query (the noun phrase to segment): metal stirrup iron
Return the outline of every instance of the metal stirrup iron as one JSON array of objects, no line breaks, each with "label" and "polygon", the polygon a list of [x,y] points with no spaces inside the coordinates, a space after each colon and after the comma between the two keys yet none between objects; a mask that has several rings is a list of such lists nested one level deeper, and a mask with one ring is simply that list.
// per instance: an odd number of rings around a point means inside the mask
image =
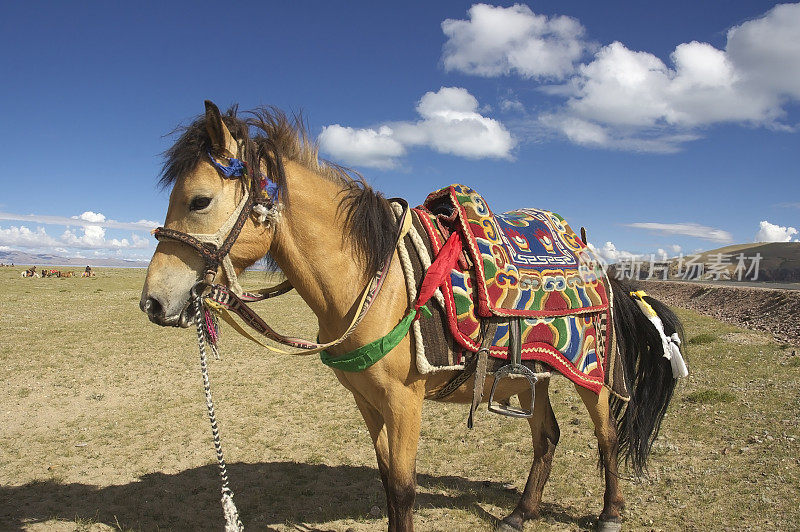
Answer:
[{"label": "metal stirrup iron", "polygon": [[[521,355],[521,338],[519,318],[512,318],[509,322],[509,344],[508,348],[509,364],[502,367],[495,372],[493,385],[488,399],[488,410],[494,413],[517,418],[528,418],[533,416],[533,407],[535,400],[535,385],[538,379],[531,370],[522,364]],[[532,397],[530,408],[526,410],[522,405],[518,408],[501,402],[494,402],[494,396],[499,382],[506,378],[511,378],[516,375],[525,376],[530,384]]]}]

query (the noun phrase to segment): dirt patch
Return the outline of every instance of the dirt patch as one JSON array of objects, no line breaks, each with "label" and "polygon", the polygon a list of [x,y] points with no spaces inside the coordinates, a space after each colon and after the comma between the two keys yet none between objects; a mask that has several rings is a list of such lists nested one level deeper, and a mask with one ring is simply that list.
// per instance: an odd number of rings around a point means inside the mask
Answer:
[{"label": "dirt patch", "polygon": [[[672,281],[640,281],[649,294],[671,305],[694,310],[713,317],[719,320],[749,329],[769,332],[776,340],[800,347],[800,291],[779,289],[747,287],[718,286]],[[751,343],[758,342],[755,337],[746,338],[740,334],[729,341]]]}]

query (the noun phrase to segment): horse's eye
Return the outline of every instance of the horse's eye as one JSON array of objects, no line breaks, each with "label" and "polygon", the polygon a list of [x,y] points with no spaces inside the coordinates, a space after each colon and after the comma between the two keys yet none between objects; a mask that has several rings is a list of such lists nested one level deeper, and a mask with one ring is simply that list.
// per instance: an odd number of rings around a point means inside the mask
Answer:
[{"label": "horse's eye", "polygon": [[199,211],[204,209],[208,207],[213,199],[209,197],[199,196],[192,199],[189,206],[190,211]]}]

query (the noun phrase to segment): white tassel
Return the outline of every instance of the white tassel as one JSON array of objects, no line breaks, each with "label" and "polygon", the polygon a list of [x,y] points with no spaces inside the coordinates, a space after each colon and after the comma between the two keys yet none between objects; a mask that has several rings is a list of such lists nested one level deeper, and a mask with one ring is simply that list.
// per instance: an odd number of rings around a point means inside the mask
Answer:
[{"label": "white tassel", "polygon": [[649,304],[640,299],[636,299],[637,304],[645,315],[654,326],[661,338],[663,351],[663,357],[670,361],[673,378],[684,378],[688,376],[688,370],[679,347],[682,342],[676,332],[667,337],[665,333],[663,323]]},{"label": "white tassel", "polygon": [[673,377],[678,378],[684,378],[688,376],[688,370],[679,347],[681,343],[680,339],[676,333],[674,333],[668,338],[671,357],[668,357],[671,363]]},{"label": "white tassel", "polygon": [[265,223],[269,214],[269,210],[262,204],[255,204],[252,209],[257,216],[258,223]]},{"label": "white tassel", "polygon": [[240,532],[244,530],[240,520],[237,509],[234,503],[231,491],[224,491],[222,497],[222,505],[226,523],[225,528],[225,532]]}]

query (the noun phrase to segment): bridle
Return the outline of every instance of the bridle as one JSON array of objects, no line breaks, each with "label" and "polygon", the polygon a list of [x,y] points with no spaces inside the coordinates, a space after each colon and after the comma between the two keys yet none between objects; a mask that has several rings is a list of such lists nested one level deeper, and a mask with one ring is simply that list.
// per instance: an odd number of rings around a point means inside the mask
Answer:
[{"label": "bridle", "polygon": [[232,179],[249,178],[249,182],[245,188],[244,195],[234,211],[216,233],[212,234],[189,233],[163,227],[158,227],[151,232],[158,241],[171,240],[182,243],[194,249],[204,261],[203,274],[198,282],[210,287],[221,266],[229,281],[231,289],[238,294],[242,293],[230,256],[230,251],[242,230],[251,212],[257,214],[263,223],[268,214],[277,208],[277,185],[258,171],[265,195],[257,188],[255,176],[251,175],[247,163],[237,157],[227,157],[229,164],[225,165],[218,162],[209,150],[208,157],[223,178]]},{"label": "bridle", "polygon": [[[209,159],[224,179],[250,178],[242,198],[236,208],[215,234],[187,233],[163,227],[154,230],[153,234],[157,240],[170,240],[182,243],[194,249],[204,261],[203,275],[191,289],[191,301],[205,306],[219,315],[242,335],[275,352],[287,352],[262,343],[244,330],[233,318],[231,314],[236,314],[243,322],[260,335],[284,345],[304,351],[292,354],[312,355],[339,344],[349,337],[364,317],[374,301],[386,278],[392,261],[393,252],[386,257],[381,268],[363,289],[357,302],[357,311],[346,330],[338,339],[325,343],[311,342],[277,333],[246,304],[280,295],[293,289],[288,280],[275,286],[252,292],[244,292],[239,284],[230,256],[230,251],[252,211],[264,222],[279,210],[278,187],[270,178],[259,173],[260,179],[256,180],[249,170],[247,163],[238,158],[227,157],[229,165],[220,164],[209,151]],[[399,223],[394,250],[410,228],[411,222],[408,205],[403,199],[395,198],[391,200],[401,203],[403,210]],[[213,283],[221,265],[230,286]],[[282,170],[280,158],[276,153],[277,167]]]}]

